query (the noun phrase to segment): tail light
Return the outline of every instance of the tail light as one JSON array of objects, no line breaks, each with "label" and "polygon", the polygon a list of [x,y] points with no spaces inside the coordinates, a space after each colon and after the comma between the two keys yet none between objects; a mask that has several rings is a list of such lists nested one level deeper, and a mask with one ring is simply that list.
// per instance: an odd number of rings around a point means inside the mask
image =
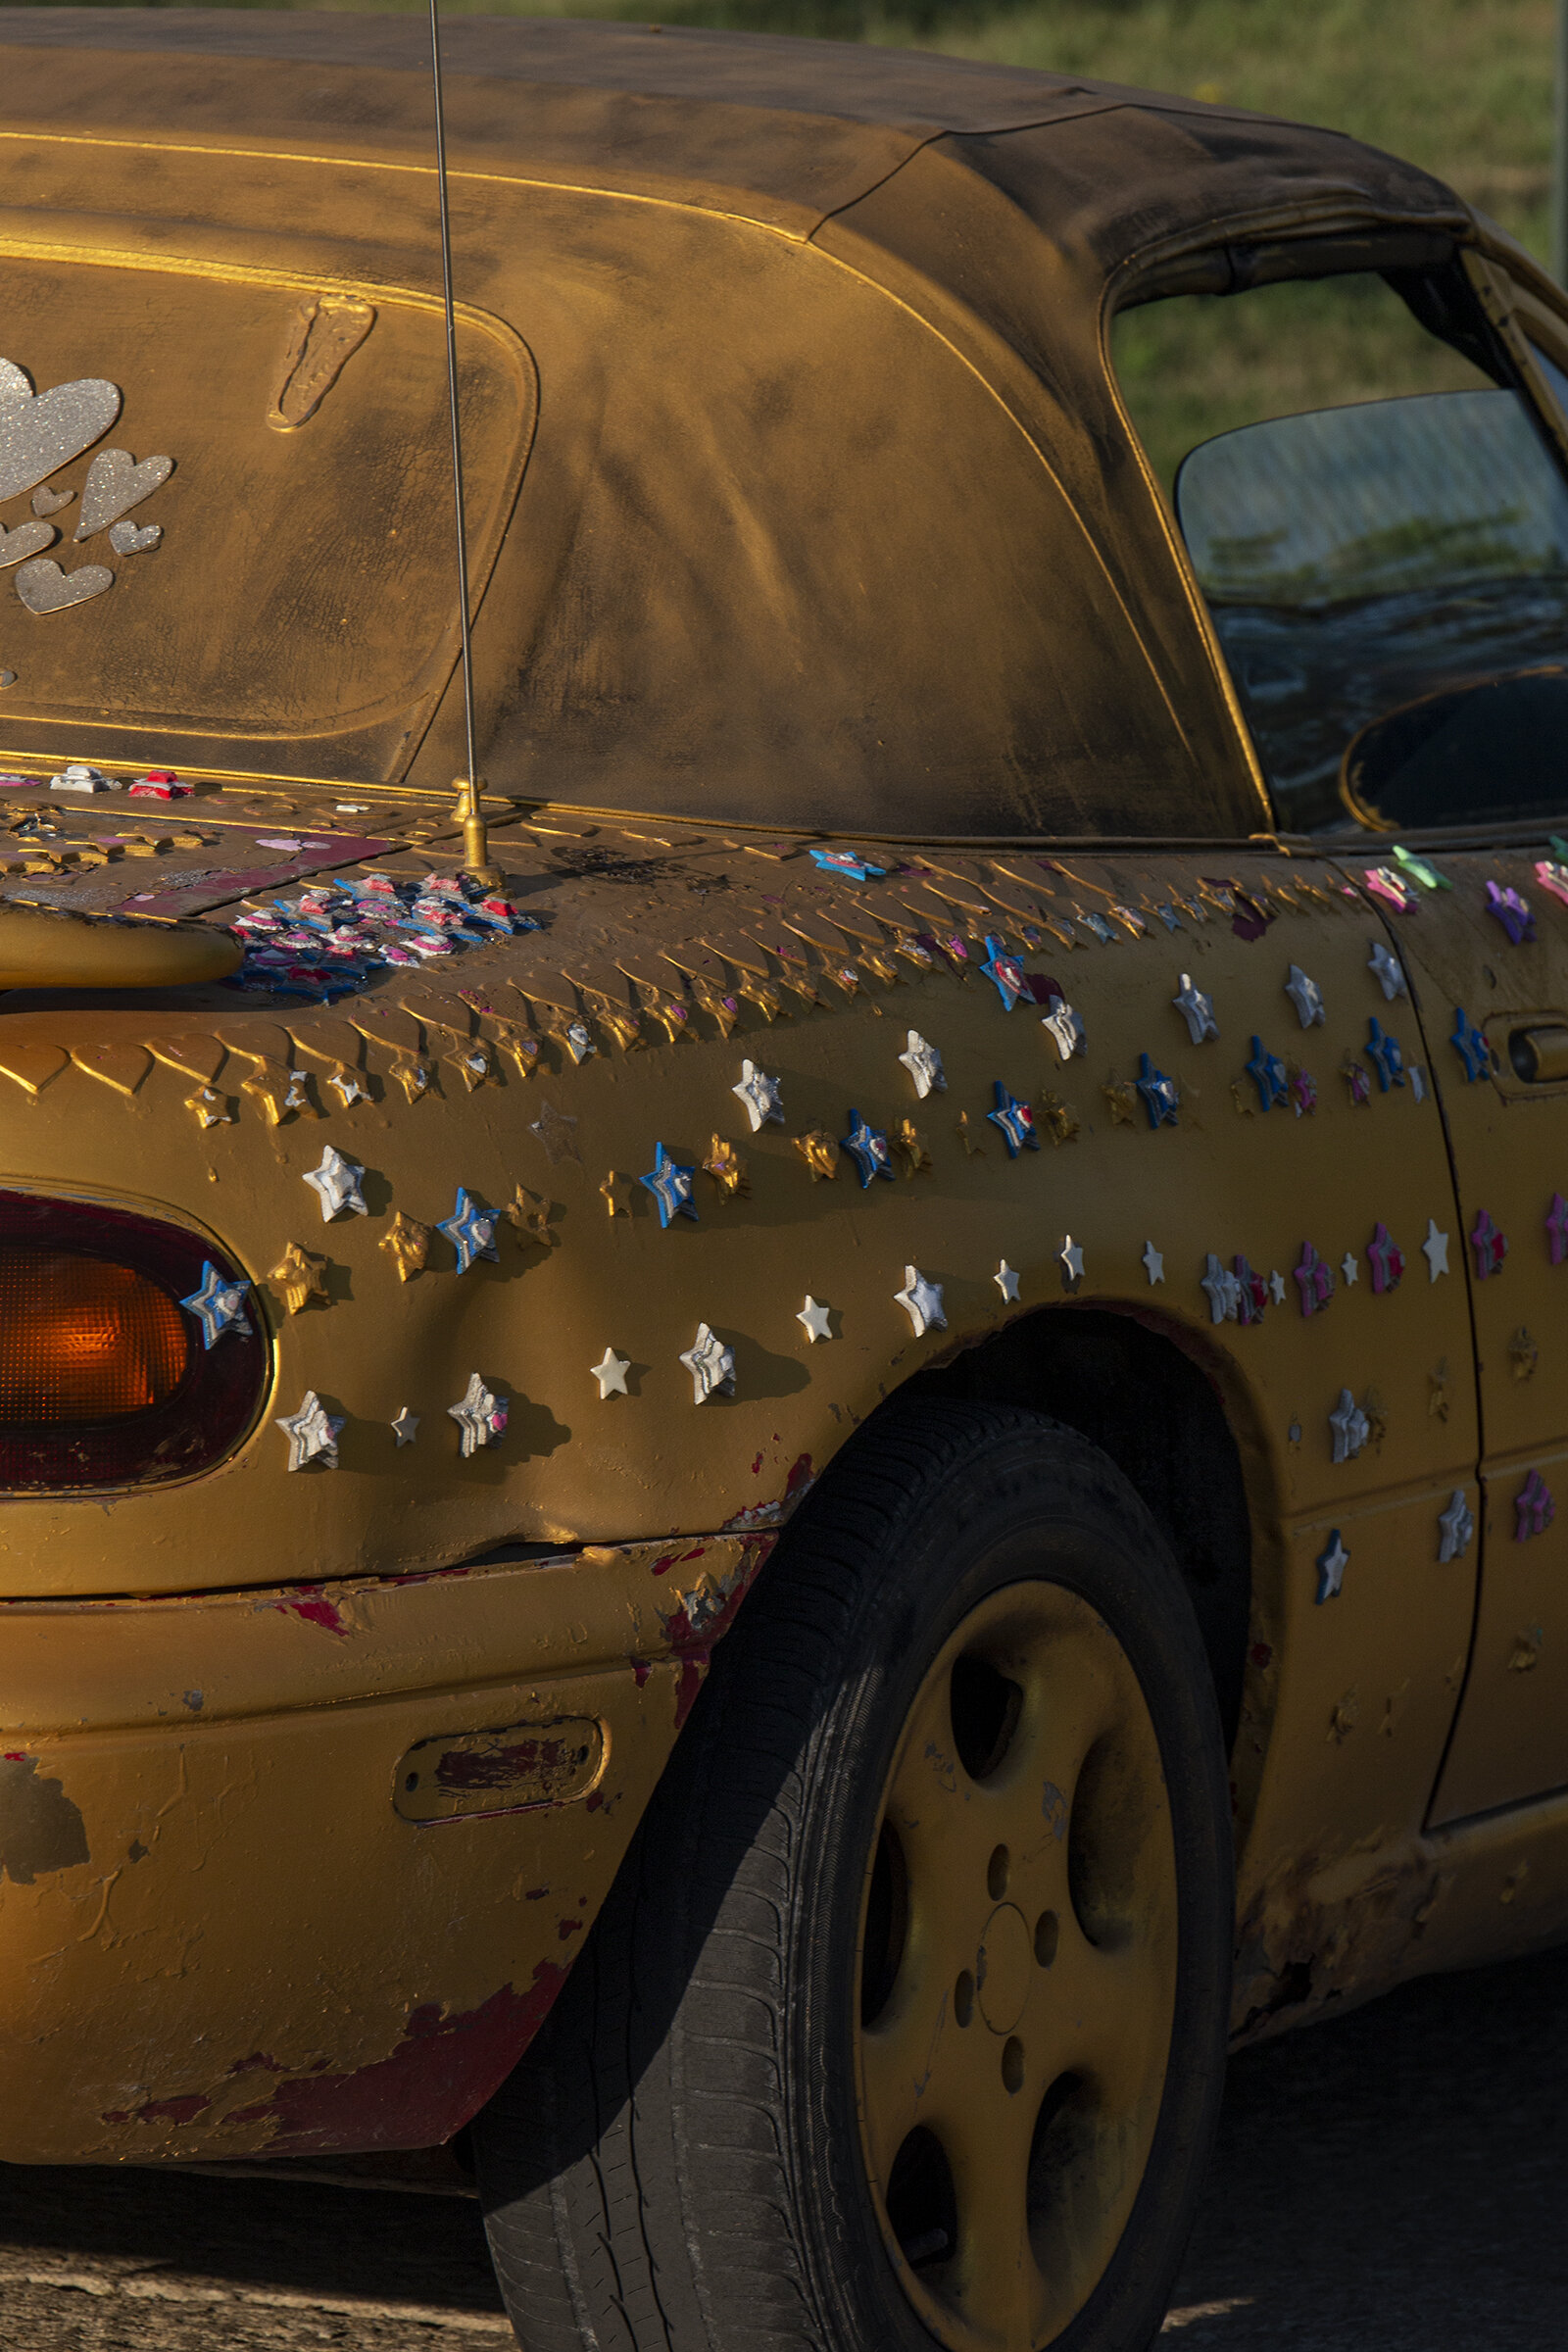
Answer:
[{"label": "tail light", "polygon": [[0,1193],[0,1491],[66,1490],[146,1483],[191,1475],[223,1457],[247,1432],[260,1406],[269,1366],[260,1319],[253,1309],[249,1331],[233,1323],[208,1348],[201,1322],[179,1303],[199,1290],[210,1268],[225,1283],[245,1280],[213,1245],[166,1223],[118,1209],[14,1193]]}]

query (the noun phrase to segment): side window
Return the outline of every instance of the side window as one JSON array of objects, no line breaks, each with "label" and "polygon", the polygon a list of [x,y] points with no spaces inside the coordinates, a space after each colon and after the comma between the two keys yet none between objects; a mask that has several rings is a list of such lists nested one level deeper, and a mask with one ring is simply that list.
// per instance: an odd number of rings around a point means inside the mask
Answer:
[{"label": "side window", "polygon": [[[1127,406],[1169,494],[1285,828],[1312,832],[1360,821],[1398,826],[1508,820],[1568,808],[1568,486],[1526,401],[1427,330],[1382,277],[1361,275],[1277,285],[1227,298],[1180,296],[1123,314],[1112,348]],[[1568,411],[1568,377],[1543,358],[1542,366]]]}]

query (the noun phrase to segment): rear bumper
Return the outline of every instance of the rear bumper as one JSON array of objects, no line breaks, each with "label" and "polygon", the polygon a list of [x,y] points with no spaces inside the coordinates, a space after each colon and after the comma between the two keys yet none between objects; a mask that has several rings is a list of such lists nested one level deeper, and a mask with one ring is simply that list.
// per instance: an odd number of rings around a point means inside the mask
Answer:
[{"label": "rear bumper", "polygon": [[[598,1910],[707,1667],[771,1538],[609,1547],[402,1580],[144,1601],[2,1604],[0,1642],[0,2159],[33,2162],[320,2153],[428,2145],[452,2134],[509,2072],[543,2019]],[[564,1718],[572,1725],[569,1769],[529,1734]],[[444,1772],[437,1813],[410,1788]]]}]

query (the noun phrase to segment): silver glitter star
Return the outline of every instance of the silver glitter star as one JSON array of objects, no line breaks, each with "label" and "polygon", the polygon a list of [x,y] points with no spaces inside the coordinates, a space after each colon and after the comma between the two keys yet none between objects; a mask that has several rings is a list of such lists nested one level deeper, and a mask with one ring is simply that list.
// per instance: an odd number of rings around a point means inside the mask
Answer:
[{"label": "silver glitter star", "polygon": [[1200,1279],[1200,1286],[1208,1297],[1212,1323],[1217,1325],[1227,1320],[1239,1320],[1241,1287],[1238,1277],[1224,1265],[1215,1252],[1207,1252],[1204,1271]]},{"label": "silver glitter star", "polygon": [[808,1293],[803,1307],[794,1318],[805,1328],[809,1344],[831,1340],[833,1336],[829,1323],[830,1309]]},{"label": "silver glitter star", "polygon": [[735,1364],[733,1351],[721,1343],[707,1323],[700,1323],[692,1348],[680,1353],[679,1360],[691,1373],[694,1386],[694,1402],[700,1405],[718,1390],[732,1396],[735,1392]]},{"label": "silver glitter star", "polygon": [[922,1336],[931,1329],[947,1329],[943,1286],[929,1282],[914,1265],[906,1265],[905,1288],[894,1295],[896,1301],[904,1306],[908,1314],[916,1337]]},{"label": "silver glitter star", "polygon": [[1356,1403],[1348,1388],[1342,1390],[1336,1409],[1328,1416],[1333,1439],[1333,1461],[1342,1463],[1358,1455],[1369,1436],[1369,1423],[1366,1415]]},{"label": "silver glitter star", "polygon": [[596,1379],[599,1385],[600,1401],[604,1401],[612,1395],[628,1396],[626,1375],[630,1367],[630,1359],[622,1359],[608,1345],[600,1363],[590,1368],[590,1376]]},{"label": "silver glitter star", "polygon": [[362,1215],[369,1213],[359,1185],[365,1171],[363,1166],[350,1161],[332,1146],[324,1147],[321,1162],[318,1168],[304,1173],[303,1180],[317,1192],[321,1203],[322,1221],[330,1221],[345,1210]]},{"label": "silver glitter star", "polygon": [[1019,1298],[1020,1277],[1017,1271],[1009,1266],[1004,1257],[992,1279],[1000,1291],[1004,1302],[1016,1302]]},{"label": "silver glitter star", "polygon": [[749,1058],[744,1058],[741,1081],[730,1090],[746,1106],[753,1133],[759,1132],[766,1121],[785,1124],[780,1083],[778,1079],[762,1071]]},{"label": "silver glitter star", "polygon": [[1285,989],[1295,1004],[1302,1030],[1326,1023],[1326,1010],[1320,990],[1298,965],[1292,962]]},{"label": "silver glitter star", "polygon": [[1377,941],[1371,948],[1368,966],[1380,984],[1386,1001],[1391,1003],[1407,991],[1406,979],[1399,961],[1383,942]]},{"label": "silver glitter star", "polygon": [[896,1057],[908,1071],[913,1081],[918,1099],[923,1100],[933,1091],[946,1091],[947,1082],[940,1052],[913,1029],[907,1031],[906,1050]]},{"label": "silver glitter star", "polygon": [[1219,1034],[1211,998],[1196,987],[1189,973],[1184,972],[1179,975],[1180,989],[1172,1004],[1183,1015],[1188,1025],[1191,1041],[1196,1045],[1210,1039],[1217,1039]]},{"label": "silver glitter star", "polygon": [[471,1374],[463,1398],[446,1411],[460,1429],[462,1458],[467,1458],[502,1436],[507,1426],[509,1400],[490,1392],[476,1372]]},{"label": "silver glitter star", "polygon": [[1475,1523],[1462,1489],[1453,1491],[1449,1504],[1439,1516],[1440,1544],[1438,1556],[1440,1563],[1446,1563],[1465,1555],[1475,1531]]},{"label": "silver glitter star", "polygon": [[1358,1281],[1358,1260],[1354,1254],[1348,1251],[1341,1262],[1341,1274],[1347,1287],[1354,1287]]},{"label": "silver glitter star", "polygon": [[1165,1281],[1163,1255],[1151,1241],[1147,1241],[1141,1256],[1151,1287]]},{"label": "silver glitter star", "polygon": [[293,1416],[277,1417],[275,1423],[287,1436],[289,1446],[288,1472],[296,1472],[318,1458],[331,1470],[338,1466],[337,1440],[344,1426],[344,1418],[328,1416],[316,1391],[307,1391],[299,1411]]},{"label": "silver glitter star", "polygon": [[1069,1232],[1064,1237],[1064,1244],[1057,1256],[1062,1269],[1062,1286],[1070,1293],[1074,1293],[1081,1287],[1085,1273],[1082,1246],[1074,1242]]},{"label": "silver glitter star", "polygon": [[1041,1020],[1055,1043],[1061,1062],[1066,1062],[1075,1054],[1087,1053],[1087,1038],[1085,1025],[1079,1013],[1060,996],[1052,996],[1048,1012]]},{"label": "silver glitter star", "polygon": [[218,1339],[230,1329],[251,1337],[252,1328],[244,1312],[244,1299],[251,1287],[248,1281],[226,1281],[210,1261],[203,1262],[201,1283],[197,1291],[179,1300],[180,1305],[198,1317],[202,1326],[204,1350],[210,1350]]},{"label": "silver glitter star", "polygon": [[414,1415],[406,1405],[389,1425],[395,1437],[396,1445],[399,1449],[416,1441],[420,1417]]},{"label": "silver glitter star", "polygon": [[1439,1231],[1434,1220],[1429,1217],[1427,1236],[1420,1247],[1429,1263],[1429,1282],[1435,1284],[1438,1278],[1448,1274],[1447,1252],[1449,1238],[1447,1233]]}]

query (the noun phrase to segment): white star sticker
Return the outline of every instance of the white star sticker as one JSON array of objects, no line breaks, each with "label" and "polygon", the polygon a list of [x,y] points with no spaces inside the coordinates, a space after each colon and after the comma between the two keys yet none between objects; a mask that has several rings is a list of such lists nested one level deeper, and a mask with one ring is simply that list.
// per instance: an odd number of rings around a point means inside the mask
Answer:
[{"label": "white star sticker", "polygon": [[1345,1572],[1350,1562],[1350,1554],[1342,1542],[1340,1532],[1337,1528],[1332,1533],[1330,1544],[1314,1563],[1319,1571],[1319,1588],[1316,1598],[1320,1604],[1341,1593]]},{"label": "white star sticker", "polygon": [[705,1322],[700,1324],[692,1348],[680,1354],[679,1360],[691,1373],[694,1385],[694,1402],[700,1405],[718,1390],[733,1396],[735,1388],[733,1351],[721,1343]]},{"label": "white star sticker", "polygon": [[1069,1232],[1064,1237],[1063,1248],[1056,1253],[1062,1268],[1062,1287],[1070,1292],[1076,1292],[1082,1283],[1085,1274],[1082,1245],[1075,1244]]},{"label": "white star sticker", "polygon": [[1384,943],[1380,941],[1373,944],[1369,957],[1369,968],[1379,982],[1386,1000],[1391,1003],[1406,992],[1406,980],[1399,961]]},{"label": "white star sticker", "polygon": [[804,1328],[810,1344],[831,1340],[833,1336],[829,1323],[830,1308],[808,1294],[804,1305],[795,1318]]},{"label": "white star sticker", "polygon": [[1212,1323],[1217,1325],[1228,1319],[1239,1320],[1241,1285],[1238,1277],[1223,1265],[1216,1253],[1208,1252],[1205,1258],[1205,1270],[1200,1279],[1200,1286],[1208,1297]]},{"label": "white star sticker", "polygon": [[1333,1437],[1333,1458],[1336,1463],[1342,1463],[1358,1455],[1369,1436],[1369,1423],[1366,1415],[1356,1404],[1351,1393],[1348,1388],[1342,1390],[1336,1409],[1328,1416]]},{"label": "white star sticker", "polygon": [[364,1167],[350,1161],[332,1146],[324,1147],[321,1162],[318,1168],[304,1173],[303,1180],[318,1192],[321,1204],[322,1221],[330,1221],[346,1209],[358,1214],[368,1214],[368,1207],[360,1189],[360,1182],[365,1172]]},{"label": "white star sticker", "polygon": [[1438,1555],[1440,1563],[1446,1563],[1464,1555],[1473,1537],[1475,1524],[1463,1490],[1454,1490],[1448,1507],[1439,1515],[1440,1546]]},{"label": "white star sticker", "polygon": [[1061,1062],[1066,1062],[1076,1054],[1087,1053],[1087,1039],[1085,1025],[1079,1013],[1060,996],[1052,996],[1048,1013],[1042,1017],[1043,1024],[1055,1043]]},{"label": "white star sticker", "polygon": [[395,1437],[396,1446],[400,1449],[416,1441],[420,1417],[414,1415],[406,1405],[389,1425]]},{"label": "white star sticker", "polygon": [[319,1458],[331,1470],[338,1466],[337,1441],[344,1424],[344,1419],[328,1416],[316,1391],[307,1392],[301,1406],[295,1415],[276,1418],[275,1424],[284,1432],[289,1444],[288,1471],[293,1472]]},{"label": "white star sticker", "polygon": [[1348,1251],[1341,1263],[1341,1272],[1347,1287],[1354,1286],[1358,1281],[1358,1260],[1354,1254]]},{"label": "white star sticker", "polygon": [[326,1083],[337,1096],[343,1107],[348,1107],[358,1101],[369,1101],[368,1092],[357,1076],[345,1068],[340,1067],[329,1074]]},{"label": "white star sticker", "polygon": [[1326,1010],[1320,990],[1298,965],[1292,962],[1285,987],[1297,1009],[1302,1030],[1326,1023]]},{"label": "white star sticker", "polygon": [[1189,973],[1184,972],[1179,975],[1180,985],[1179,993],[1172,1001],[1174,1007],[1181,1011],[1188,1024],[1191,1041],[1196,1045],[1210,1039],[1217,1039],[1219,1034],[1211,998],[1196,987]]},{"label": "white star sticker", "polygon": [[1016,1302],[1019,1298],[1020,1275],[1003,1258],[999,1263],[998,1270],[992,1278],[1005,1302]]},{"label": "white star sticker", "polygon": [[766,1121],[784,1123],[780,1081],[760,1069],[750,1058],[744,1058],[741,1081],[730,1090],[745,1105],[750,1119],[752,1132],[756,1134]]},{"label": "white star sticker", "polygon": [[908,1070],[913,1081],[918,1099],[923,1100],[933,1091],[946,1091],[947,1082],[940,1052],[913,1029],[907,1031],[906,1050],[896,1058]]},{"label": "white star sticker", "polygon": [[507,1425],[510,1401],[489,1391],[477,1372],[471,1374],[464,1397],[446,1411],[460,1429],[462,1457],[466,1459],[503,1435]]},{"label": "white star sticker", "polygon": [[1165,1279],[1162,1252],[1155,1249],[1152,1241],[1147,1241],[1141,1257],[1151,1286],[1163,1283]]},{"label": "white star sticker", "polygon": [[1427,1092],[1426,1075],[1423,1065],[1412,1064],[1407,1066],[1414,1101],[1418,1103],[1425,1100]]},{"label": "white star sticker", "polygon": [[630,1359],[621,1358],[608,1345],[600,1363],[590,1368],[590,1376],[597,1379],[601,1402],[615,1394],[628,1396],[626,1375],[630,1367]]},{"label": "white star sticker", "polygon": [[897,1302],[903,1305],[908,1314],[916,1337],[924,1335],[928,1330],[948,1328],[943,1304],[944,1295],[943,1286],[929,1282],[914,1265],[906,1265],[905,1288],[894,1295]]},{"label": "white star sticker", "polygon": [[1286,1286],[1284,1278],[1279,1269],[1271,1270],[1269,1278],[1269,1287],[1271,1299],[1276,1305],[1283,1304],[1286,1298]]},{"label": "white star sticker", "polygon": [[1449,1238],[1447,1233],[1439,1231],[1434,1220],[1429,1217],[1427,1236],[1420,1247],[1429,1263],[1429,1282],[1434,1284],[1440,1275],[1448,1275],[1447,1253]]}]

